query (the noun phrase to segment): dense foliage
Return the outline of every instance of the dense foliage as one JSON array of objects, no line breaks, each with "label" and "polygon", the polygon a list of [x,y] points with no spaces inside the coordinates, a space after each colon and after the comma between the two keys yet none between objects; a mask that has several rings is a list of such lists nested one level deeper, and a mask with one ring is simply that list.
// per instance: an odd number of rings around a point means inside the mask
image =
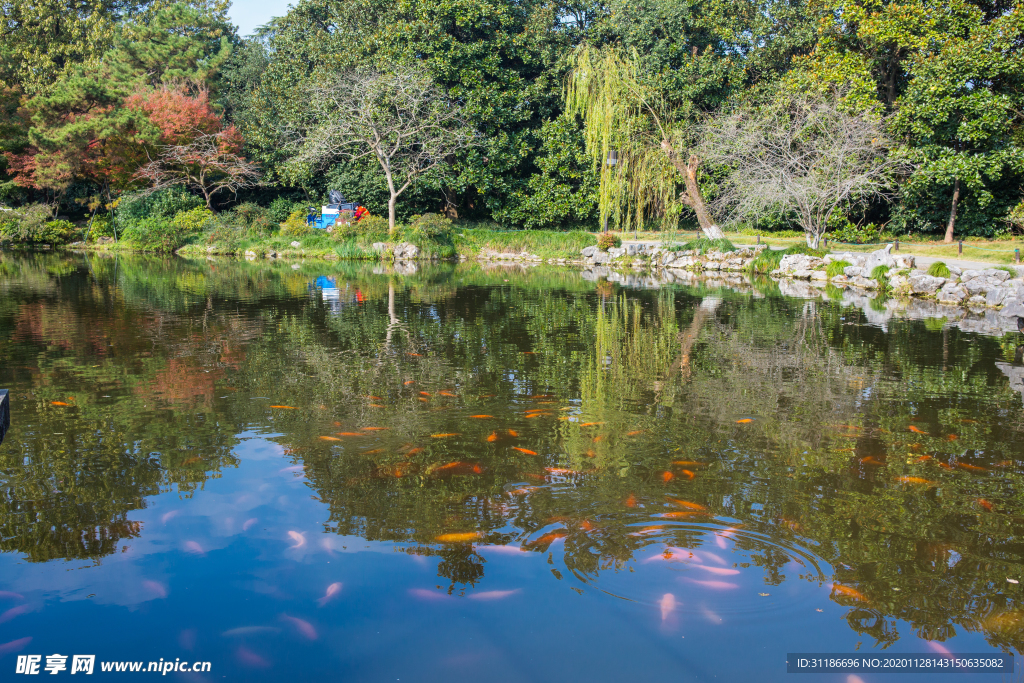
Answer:
[{"label": "dense foliage", "polygon": [[[0,8],[0,204],[19,209],[43,203],[51,220],[62,216],[96,223],[116,238],[136,193],[177,185],[200,197],[214,213],[243,203],[275,208],[273,218],[241,220],[245,231],[273,233],[296,207],[322,203],[328,189],[338,189],[377,215],[386,215],[394,194],[372,157],[334,158],[326,167],[300,163],[289,136],[303,129],[311,92],[331,74],[417,69],[455,106],[473,133],[473,144],[456,149],[400,197],[393,209],[399,223],[432,211],[456,218],[493,221],[505,228],[596,228],[608,211],[599,181],[608,151],[594,148],[565,92],[577,47],[629,60],[629,82],[662,119],[654,122],[677,156],[643,210],[669,223],[697,224],[683,163],[708,119],[776,102],[799,93],[810,96],[839,92],[850,113],[884,121],[891,154],[904,170],[887,192],[862,205],[839,205],[837,225],[874,223],[888,231],[991,236],[1021,229],[1024,166],[1024,13],[1007,0],[883,0],[867,3],[848,0],[660,0],[563,3],[493,0],[302,0],[248,38],[239,37],[227,19],[227,3],[186,0],[169,5],[133,0],[118,3],[12,0]],[[653,125],[642,106],[619,120],[616,143],[627,159],[631,140]],[[694,173],[712,208],[729,169],[705,165]],[[782,205],[756,227],[794,228],[800,217]],[[626,214],[611,213],[613,223],[626,228]]]}]

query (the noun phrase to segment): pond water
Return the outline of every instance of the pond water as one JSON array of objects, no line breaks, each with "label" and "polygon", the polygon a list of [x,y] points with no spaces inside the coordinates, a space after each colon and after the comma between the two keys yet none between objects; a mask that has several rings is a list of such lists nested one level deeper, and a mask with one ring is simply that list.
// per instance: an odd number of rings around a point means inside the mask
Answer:
[{"label": "pond water", "polygon": [[[97,676],[131,680],[131,673],[101,673],[100,662],[210,661],[210,672],[167,674],[183,680],[524,681],[626,680],[661,677],[682,681],[785,681],[787,653],[1018,653],[1023,642],[1024,422],[1019,337],[971,334],[938,320],[889,320],[883,330],[854,306],[782,296],[771,282],[754,283],[748,293],[703,285],[631,289],[562,269],[439,265],[397,273],[381,266],[254,263],[66,255],[4,256],[0,263],[0,386],[11,389],[12,428],[0,449],[0,664],[6,678],[21,656],[94,654]],[[862,681],[925,680],[912,674],[859,674]],[[953,680],[1020,680],[1017,674],[958,674]],[[846,673],[805,675],[807,681],[852,681]]]}]

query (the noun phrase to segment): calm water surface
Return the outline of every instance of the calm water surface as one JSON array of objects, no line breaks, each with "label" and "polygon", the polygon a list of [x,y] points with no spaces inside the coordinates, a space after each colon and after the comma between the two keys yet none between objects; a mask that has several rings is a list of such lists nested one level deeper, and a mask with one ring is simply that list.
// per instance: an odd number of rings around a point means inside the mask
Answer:
[{"label": "calm water surface", "polygon": [[[617,681],[644,678],[686,681],[785,681],[786,652],[1019,652],[1023,642],[1024,425],[1016,339],[974,336],[933,321],[897,321],[880,330],[853,307],[783,297],[766,282],[751,295],[705,287],[632,290],[583,280],[574,271],[438,266],[400,275],[375,266],[259,264],[152,259],[5,255],[0,262],[0,387],[10,388],[14,426],[0,449],[0,669],[8,679],[19,654],[95,654],[98,661],[206,660],[210,673],[168,676],[189,680]],[[1021,680],[1017,675],[958,675],[950,680]],[[925,680],[916,675],[861,676],[864,681]],[[804,675],[806,681],[847,681],[846,674]]]}]

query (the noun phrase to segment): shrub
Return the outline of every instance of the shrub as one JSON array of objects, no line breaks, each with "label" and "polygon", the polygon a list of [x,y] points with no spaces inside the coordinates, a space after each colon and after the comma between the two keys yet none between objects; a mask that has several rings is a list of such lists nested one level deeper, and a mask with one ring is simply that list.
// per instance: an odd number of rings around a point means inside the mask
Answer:
[{"label": "shrub", "polygon": [[102,237],[115,237],[114,224],[110,216],[104,214],[102,215],[97,215],[93,217],[88,230],[87,239],[91,241],[95,241]]},{"label": "shrub", "polygon": [[278,225],[286,221],[293,212],[299,210],[305,210],[306,206],[299,202],[295,202],[284,198],[279,197],[272,201],[266,211],[266,217],[276,225]]},{"label": "shrub", "polygon": [[[337,241],[342,241],[350,239],[358,239],[364,242],[371,242],[386,241],[389,236],[389,224],[387,219],[379,216],[366,215],[359,221],[349,220],[343,223],[341,218],[332,229],[331,237]],[[402,239],[408,239],[412,237],[407,228],[399,231],[398,237]]]},{"label": "shrub", "polygon": [[256,220],[268,211],[254,202],[245,202],[233,208],[231,212],[236,216],[238,220],[248,227],[253,225]]},{"label": "shrub", "polygon": [[173,252],[185,243],[187,236],[169,220],[164,217],[152,217],[136,221],[122,233],[122,239],[141,251],[164,252]]},{"label": "shrub", "polygon": [[862,227],[859,227],[847,221],[845,225],[832,231],[829,237],[832,241],[860,244],[868,243],[877,241],[880,235],[881,229],[872,222]]},{"label": "shrub", "polygon": [[186,212],[205,205],[203,200],[180,188],[171,188],[148,193],[129,194],[119,198],[115,212],[115,223],[121,233],[138,222],[153,218],[172,219],[177,213]]},{"label": "shrub", "polygon": [[951,274],[951,272],[946,264],[941,261],[937,261],[932,263],[927,270],[927,274],[936,277],[948,278]]},{"label": "shrub", "polygon": [[280,223],[280,234],[284,236],[296,237],[300,237],[311,234],[314,229],[308,224],[307,219],[308,213],[306,209],[300,208],[292,211],[284,222]]},{"label": "shrub", "polygon": [[176,229],[183,233],[184,237],[195,235],[203,231],[209,224],[213,216],[212,212],[204,206],[200,206],[187,211],[177,213],[172,220],[171,223]]},{"label": "shrub", "polygon": [[826,268],[827,277],[830,279],[844,274],[844,269],[852,265],[852,264],[844,260],[839,260],[835,261],[831,261]]},{"label": "shrub", "polygon": [[618,248],[621,244],[621,239],[617,233],[607,232],[609,233],[601,233],[597,239],[597,245],[600,250],[607,251],[612,248]]},{"label": "shrub", "polygon": [[36,204],[16,210],[6,210],[0,213],[0,241],[21,243],[30,245],[39,244],[62,245],[74,240],[77,228],[68,220],[52,220],[51,210],[49,206],[42,204]]},{"label": "shrub", "polygon": [[442,215],[434,213],[428,213],[421,216],[414,216],[410,223],[410,228],[428,238],[435,238],[445,236],[451,233],[452,229],[452,221],[448,218]]},{"label": "shrub", "polygon": [[682,245],[682,250],[696,250],[702,254],[712,251],[718,251],[723,253],[736,251],[736,247],[726,238],[711,239],[703,236]]}]

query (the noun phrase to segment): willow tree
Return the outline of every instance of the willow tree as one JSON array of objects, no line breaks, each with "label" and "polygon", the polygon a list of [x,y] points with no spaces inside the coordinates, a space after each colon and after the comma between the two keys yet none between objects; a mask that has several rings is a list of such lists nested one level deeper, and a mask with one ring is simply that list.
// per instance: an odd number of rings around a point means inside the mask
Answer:
[{"label": "willow tree", "polygon": [[[600,172],[599,208],[602,222],[613,216],[622,229],[642,226],[646,218],[660,217],[663,222],[673,220],[681,203],[693,210],[704,234],[710,238],[724,238],[724,233],[714,222],[703,198],[697,178],[701,158],[688,151],[683,131],[677,122],[677,115],[654,90],[641,81],[636,55],[624,57],[614,50],[580,45],[570,57],[572,68],[566,88],[567,113],[580,116],[584,123],[586,148]],[[612,149],[618,152],[614,166],[606,162]],[[684,189],[679,191],[680,179]]]}]

